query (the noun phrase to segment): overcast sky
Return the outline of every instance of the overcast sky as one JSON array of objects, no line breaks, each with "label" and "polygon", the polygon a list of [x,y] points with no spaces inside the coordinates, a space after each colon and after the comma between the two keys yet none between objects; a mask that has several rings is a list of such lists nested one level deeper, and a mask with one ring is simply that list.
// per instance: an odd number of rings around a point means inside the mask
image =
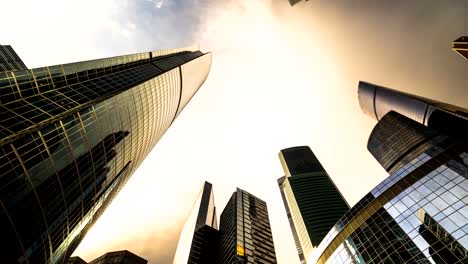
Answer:
[{"label": "overcast sky", "polygon": [[34,67],[194,44],[200,44],[202,51],[213,51],[213,65],[208,79],[87,236],[74,254],[89,261],[108,251],[127,249],[155,263],[171,263],[180,230],[204,181],[211,181],[219,214],[237,186],[267,201],[278,261],[284,264],[299,263],[276,180],[284,174],[277,156],[280,149],[300,145],[310,145],[350,205],[354,204],[387,175],[367,151],[366,142],[375,121],[361,112],[357,97],[357,81],[363,80],[468,108],[468,63],[450,49],[451,41],[468,33],[468,1],[331,1],[307,1],[290,8],[287,0],[148,0],[132,1],[90,0],[70,1],[48,0],[38,1],[2,1],[0,44],[12,44],[28,67]]}]

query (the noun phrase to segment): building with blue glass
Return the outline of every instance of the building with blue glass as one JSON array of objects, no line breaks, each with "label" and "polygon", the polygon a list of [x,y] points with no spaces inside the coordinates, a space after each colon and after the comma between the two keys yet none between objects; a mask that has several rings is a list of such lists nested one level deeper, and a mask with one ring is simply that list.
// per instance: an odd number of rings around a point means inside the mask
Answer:
[{"label": "building with blue glass", "polygon": [[103,212],[207,78],[211,64],[211,53],[203,53],[194,47],[179,49],[156,51],[32,69],[11,69],[0,73],[0,241],[2,245],[1,263],[64,263],[73,252],[88,230]]},{"label": "building with blue glass", "polygon": [[376,187],[347,212],[340,219],[328,233],[309,259],[310,263],[463,263],[468,262],[468,236],[466,228],[468,224],[468,143],[467,138],[426,126],[394,111],[390,111],[381,118],[373,130],[368,142],[368,149],[380,164],[389,172],[390,176]]}]

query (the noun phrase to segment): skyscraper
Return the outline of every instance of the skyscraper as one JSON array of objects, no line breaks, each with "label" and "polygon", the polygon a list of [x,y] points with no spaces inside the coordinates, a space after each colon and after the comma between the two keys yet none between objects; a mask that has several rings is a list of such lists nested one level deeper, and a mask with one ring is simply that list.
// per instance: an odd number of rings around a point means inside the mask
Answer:
[{"label": "skyscraper", "polygon": [[105,254],[90,262],[89,264],[146,264],[149,262],[148,261],[133,253],[126,250],[123,250],[119,251],[109,252]]},{"label": "skyscraper", "polygon": [[194,264],[201,263],[205,264],[260,263],[276,263],[276,258],[266,203],[260,199],[245,191],[238,188],[231,197],[221,215],[219,231],[217,227],[215,206],[211,184],[206,181],[182,230],[174,259],[174,264]]},{"label": "skyscraper", "polygon": [[218,230],[216,210],[213,191],[211,183],[205,182],[203,187],[200,192],[194,205],[181,232],[173,263],[176,264],[182,263],[199,264],[205,264],[216,263],[216,257],[218,237]]},{"label": "skyscraper", "polygon": [[358,91],[359,103],[363,112],[375,119],[379,120],[386,114],[392,110],[412,119],[417,122],[434,129],[444,131],[443,133],[465,135],[468,133],[468,109],[426,98],[405,93],[377,85],[360,81]]},{"label": "skyscraper", "polygon": [[[291,6],[295,5],[296,4],[301,1],[303,0],[288,0]],[[307,1],[309,0],[304,0]]]},{"label": "skyscraper", "polygon": [[457,39],[458,40],[453,41],[453,45],[452,49],[464,58],[467,59],[468,59],[468,36],[463,36]]},{"label": "skyscraper", "polygon": [[262,263],[276,263],[276,257],[269,220],[267,206],[264,201],[241,189],[237,188],[231,197],[221,215],[220,222],[219,263],[225,264]]},{"label": "skyscraper", "polygon": [[63,263],[72,253],[92,225],[123,186],[206,79],[211,66],[211,53],[205,54],[193,48],[156,51],[26,70],[0,72],[0,240],[2,244],[2,261],[6,263]]},{"label": "skyscraper", "polygon": [[302,263],[306,263],[314,248],[316,248],[330,229],[349,208],[346,202],[337,188],[309,147],[305,146],[301,146],[280,150],[279,157],[286,175],[278,180],[279,186],[299,256]]},{"label": "skyscraper", "polygon": [[[147,260],[142,258],[135,254],[127,250],[123,250],[119,251],[109,252],[88,263],[91,264],[147,264],[148,262]],[[67,264],[89,264],[79,257],[70,257],[66,263]]]},{"label": "skyscraper", "polygon": [[0,72],[12,71],[16,71],[27,70],[26,66],[21,59],[10,45],[0,45]]},{"label": "skyscraper", "polygon": [[425,126],[398,113],[391,111],[381,118],[371,134],[368,145],[368,149],[381,165],[389,172],[390,176],[376,187],[344,215],[330,231],[310,258],[311,263],[466,263],[468,259],[468,236],[466,228],[468,224],[468,215],[466,204],[468,193],[468,142],[466,138],[451,134]]}]

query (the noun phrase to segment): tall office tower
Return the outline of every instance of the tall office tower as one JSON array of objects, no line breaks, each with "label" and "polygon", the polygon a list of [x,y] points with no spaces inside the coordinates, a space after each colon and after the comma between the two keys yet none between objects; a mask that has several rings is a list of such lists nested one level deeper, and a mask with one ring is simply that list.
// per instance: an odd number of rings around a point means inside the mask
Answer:
[{"label": "tall office tower", "polygon": [[121,250],[123,251],[119,251],[111,252],[107,253],[90,262],[89,264],[146,264],[149,262],[148,261],[133,253],[126,250]]},{"label": "tall office tower", "polygon": [[464,263],[468,262],[468,214],[466,202],[468,195],[468,142],[466,138],[446,134],[442,131],[427,127],[398,113],[391,111],[382,117],[372,132],[367,147],[380,164],[389,171],[390,176],[376,187],[343,216],[330,231],[311,257],[311,263]]},{"label": "tall office tower", "polygon": [[[303,0],[288,0],[291,6],[292,6],[302,1]],[[307,1],[309,0],[304,0]]]},{"label": "tall office tower", "polygon": [[266,203],[258,198],[247,192],[238,188],[233,194],[221,215],[219,231],[217,228],[216,215],[212,186],[206,181],[182,230],[173,263],[175,264],[196,263],[210,264],[255,263],[276,263],[276,258]]},{"label": "tall office tower", "polygon": [[69,258],[68,259],[66,263],[67,264],[89,264],[81,258],[77,256],[74,256]]},{"label": "tall office tower", "polygon": [[27,70],[26,66],[21,59],[10,45],[0,45],[0,74],[1,72],[12,71],[16,71]]},{"label": "tall office tower", "polygon": [[67,264],[147,264],[148,262],[147,260],[142,258],[135,254],[126,250],[119,251],[109,252],[103,255],[88,263],[79,257],[70,257],[66,263]]},{"label": "tall office tower", "polygon": [[149,52],[34,69],[0,73],[0,241],[2,245],[2,263],[63,263],[73,252],[88,230],[102,213],[206,79],[211,66],[211,53],[205,54],[193,48]]},{"label": "tall office tower", "polygon": [[345,213],[350,208],[335,185],[309,147],[305,146],[301,146],[280,150],[279,157],[286,175],[277,180],[281,193],[301,263],[307,263],[307,260],[313,251],[320,243],[330,229]]},{"label": "tall office tower", "polygon": [[463,36],[457,39],[458,40],[453,41],[453,45],[452,49],[464,58],[467,59],[468,59],[468,36]]},{"label": "tall office tower", "polygon": [[199,194],[191,212],[188,217],[186,222],[181,232],[173,263],[176,264],[184,264],[188,263],[193,264],[205,264],[216,263],[216,257],[218,237],[218,230],[216,210],[211,182],[205,182],[203,187]]},{"label": "tall office tower", "polygon": [[443,131],[448,134],[456,134],[464,136],[468,133],[468,109],[413,95],[401,92],[380,86],[360,81],[358,92],[360,106],[363,112],[376,119],[379,120],[386,114],[392,110],[412,119],[417,122],[432,128]]},{"label": "tall office tower", "polygon": [[219,260],[217,263],[227,264],[248,263],[277,263],[268,214],[267,206],[264,201],[241,189],[237,188],[231,197],[221,215],[220,224]]}]

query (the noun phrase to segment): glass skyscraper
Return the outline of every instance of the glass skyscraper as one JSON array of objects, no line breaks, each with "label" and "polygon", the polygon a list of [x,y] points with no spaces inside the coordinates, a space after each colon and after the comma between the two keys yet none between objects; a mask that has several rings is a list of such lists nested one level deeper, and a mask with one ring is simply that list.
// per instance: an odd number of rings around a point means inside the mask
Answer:
[{"label": "glass skyscraper", "polygon": [[447,128],[437,129],[438,126],[427,126],[394,111],[388,111],[379,121],[372,132],[368,142],[368,149],[380,164],[389,172],[390,176],[377,186],[343,216],[330,231],[310,258],[311,263],[432,263],[438,264],[459,263],[468,263],[468,208],[467,204],[468,190],[468,140],[458,133],[447,133]]},{"label": "glass skyscraper", "polygon": [[181,49],[156,51],[33,69],[24,69],[0,73],[0,238],[2,244],[2,263],[64,263],[73,252],[88,230],[123,186],[206,79],[211,65],[211,53],[204,54],[193,47]]},{"label": "glass skyscraper", "polygon": [[468,59],[468,36],[463,36],[457,39],[458,40],[453,41],[453,45],[452,49],[457,53],[463,57],[463,58]]},{"label": "glass skyscraper", "polygon": [[103,255],[88,263],[79,257],[73,257],[69,258],[66,264],[147,264],[148,261],[133,253],[127,250],[123,250],[119,251],[109,252]]},{"label": "glass skyscraper", "polygon": [[173,263],[176,264],[184,264],[188,263],[193,264],[212,264],[216,263],[216,257],[218,237],[219,233],[218,230],[217,217],[212,184],[208,182],[205,182],[203,187],[199,194],[192,210],[190,213],[182,230],[180,236]]},{"label": "glass skyscraper", "polygon": [[[291,6],[295,5],[296,4],[301,1],[303,0],[288,0]],[[304,0],[307,1],[309,0]]]},{"label": "glass skyscraper", "polygon": [[0,72],[12,71],[27,70],[26,66],[21,59],[10,45],[0,45]]},{"label": "glass skyscraper", "polygon": [[181,232],[173,264],[221,264],[276,263],[276,257],[266,203],[262,200],[247,192],[238,188],[231,197],[220,217],[220,226],[218,230],[214,200],[211,184],[206,181]]},{"label": "glass skyscraper", "polygon": [[300,146],[281,150],[279,156],[285,172],[285,176],[278,179],[278,182],[282,197],[301,263],[306,263],[314,248],[318,246],[327,233],[339,219],[350,208],[327,173],[309,147],[305,146]]},{"label": "glass skyscraper", "polygon": [[272,235],[266,202],[239,188],[238,187],[231,197],[221,215],[220,220],[220,240],[219,259],[218,263],[226,264],[269,263],[277,263]]},{"label": "glass skyscraper", "polygon": [[414,95],[397,91],[392,89],[361,81],[358,90],[359,103],[363,112],[370,116],[378,121],[386,114],[392,110],[412,119],[417,122],[448,134],[453,134],[466,135],[468,132],[468,109],[461,107]]}]

